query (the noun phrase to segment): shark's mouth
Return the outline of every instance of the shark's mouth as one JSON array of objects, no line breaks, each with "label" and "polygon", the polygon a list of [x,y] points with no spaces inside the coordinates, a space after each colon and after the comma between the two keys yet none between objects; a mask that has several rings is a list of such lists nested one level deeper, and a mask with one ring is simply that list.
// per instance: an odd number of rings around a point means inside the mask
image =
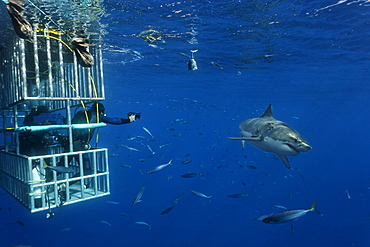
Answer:
[{"label": "shark's mouth", "polygon": [[301,153],[300,152],[297,148],[292,145],[288,143],[283,143],[286,145],[293,151],[297,154]]}]

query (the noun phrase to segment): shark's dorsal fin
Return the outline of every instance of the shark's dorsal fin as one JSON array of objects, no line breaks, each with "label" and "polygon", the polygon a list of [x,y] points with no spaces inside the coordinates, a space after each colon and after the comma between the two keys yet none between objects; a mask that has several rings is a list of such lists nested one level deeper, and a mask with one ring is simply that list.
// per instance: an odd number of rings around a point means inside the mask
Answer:
[{"label": "shark's dorsal fin", "polygon": [[260,118],[265,117],[273,117],[273,115],[272,104],[270,103],[265,111],[260,117]]}]

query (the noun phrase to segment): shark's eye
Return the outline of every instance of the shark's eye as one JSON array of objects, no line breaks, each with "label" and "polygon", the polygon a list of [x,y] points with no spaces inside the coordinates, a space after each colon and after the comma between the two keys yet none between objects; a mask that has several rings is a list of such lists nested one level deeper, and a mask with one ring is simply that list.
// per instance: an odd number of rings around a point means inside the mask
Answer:
[{"label": "shark's eye", "polygon": [[264,223],[268,223],[273,220],[269,217],[266,218],[262,220]]}]

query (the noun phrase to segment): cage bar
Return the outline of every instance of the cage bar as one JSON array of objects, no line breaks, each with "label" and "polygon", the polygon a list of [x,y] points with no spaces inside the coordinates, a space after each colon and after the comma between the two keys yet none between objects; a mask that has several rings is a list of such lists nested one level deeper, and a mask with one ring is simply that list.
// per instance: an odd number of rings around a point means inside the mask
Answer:
[{"label": "cage bar", "polygon": [[[34,29],[32,41],[25,41],[12,33],[1,46],[5,48],[0,51],[0,180],[0,186],[27,208],[31,212],[37,212],[80,202],[108,195],[110,191],[109,180],[108,153],[107,148],[92,148],[81,151],[73,150],[73,130],[78,128],[87,129],[105,127],[103,123],[79,124],[71,124],[73,109],[78,106],[105,100],[102,55],[102,49],[100,37],[95,30],[90,38],[94,40],[95,44],[87,48],[94,59],[93,67],[84,67],[79,64],[76,55],[71,46],[71,37],[76,37],[82,27],[62,27],[52,21],[49,16],[44,16],[29,4],[23,13],[28,17]],[[45,106],[49,111],[57,116],[56,122],[49,121],[42,125],[29,126],[24,123],[28,116],[36,111],[40,106]],[[61,12],[54,2],[36,1],[41,9],[43,4],[51,14],[59,15]],[[31,139],[37,144],[38,139],[42,144],[42,150],[37,149],[38,145],[33,145],[26,153],[24,146]],[[96,1],[89,6],[103,11],[101,1]],[[71,8],[74,2],[59,2],[65,8]],[[76,18],[83,13],[78,11]],[[58,16],[64,20],[64,16]]]}]

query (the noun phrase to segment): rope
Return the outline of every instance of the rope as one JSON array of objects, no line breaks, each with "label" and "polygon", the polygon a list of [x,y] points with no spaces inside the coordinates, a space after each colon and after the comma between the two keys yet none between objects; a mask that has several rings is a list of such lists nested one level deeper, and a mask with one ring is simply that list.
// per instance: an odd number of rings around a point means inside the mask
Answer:
[{"label": "rope", "polygon": [[71,46],[68,46],[65,42],[58,38],[52,36],[44,35],[35,35],[38,37],[45,37],[52,38],[60,42],[64,45],[72,52],[74,51],[69,47]]},{"label": "rope", "polygon": [[39,192],[37,192],[29,193],[30,196],[38,195],[45,194],[46,193],[46,189],[45,191]]},{"label": "rope", "polygon": [[38,7],[30,0],[27,1],[32,5],[39,11],[48,19],[62,32],[67,36],[67,40],[72,40],[71,36],[67,33],[53,20],[42,10]]}]

